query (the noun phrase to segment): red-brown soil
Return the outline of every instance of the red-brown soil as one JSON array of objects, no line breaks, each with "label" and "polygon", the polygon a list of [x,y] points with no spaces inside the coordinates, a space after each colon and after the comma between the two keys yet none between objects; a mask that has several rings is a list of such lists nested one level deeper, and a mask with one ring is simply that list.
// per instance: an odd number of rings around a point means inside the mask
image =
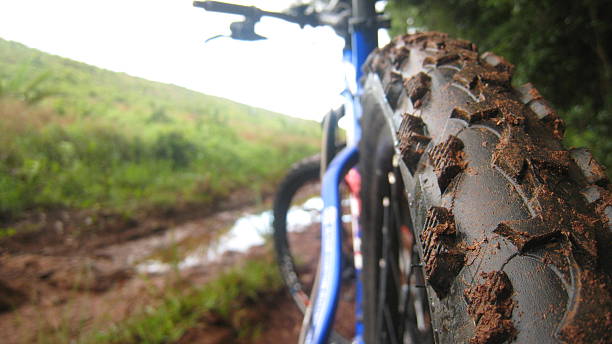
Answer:
[{"label": "red-brown soil", "polygon": [[[183,283],[202,285],[214,278],[218,273],[247,259],[266,254],[266,247],[257,246],[244,253],[230,251],[214,262],[162,273],[147,274],[137,270],[136,264],[168,245],[169,241],[178,242],[194,237],[201,240],[227,228],[246,212],[257,212],[255,208],[241,204],[229,204],[227,210],[198,215],[189,212],[132,218],[79,211],[68,211],[42,215],[22,221],[21,226],[35,229],[0,241],[0,332],[4,343],[68,342],[88,332],[118,323],[149,306],[155,306],[164,294],[165,288]],[[178,343],[279,342],[296,342],[303,316],[283,288],[271,292],[244,313],[261,320],[261,333],[254,339],[237,338],[232,328],[209,317],[201,319],[199,324],[185,333]],[[343,299],[339,315],[340,323],[337,327],[340,332],[348,335],[352,334],[353,318],[351,290]],[[302,255],[318,254],[318,229],[292,234],[294,240],[305,243],[298,248]],[[304,272],[316,272],[316,266],[303,266]]]}]

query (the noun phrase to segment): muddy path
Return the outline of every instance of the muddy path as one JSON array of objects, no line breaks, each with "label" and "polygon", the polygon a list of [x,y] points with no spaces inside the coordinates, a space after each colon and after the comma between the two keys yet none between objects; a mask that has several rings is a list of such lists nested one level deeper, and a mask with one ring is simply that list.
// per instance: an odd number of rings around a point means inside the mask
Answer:
[{"label": "muddy path", "polygon": [[[83,334],[119,323],[147,307],[153,307],[160,302],[166,289],[183,285],[200,286],[215,278],[218,274],[247,260],[270,254],[270,246],[265,244],[265,236],[270,232],[271,213],[268,201],[256,206],[252,203],[227,205],[227,209],[202,215],[162,216],[139,220],[110,217],[93,221],[88,213],[60,213],[45,217],[45,230],[34,231],[3,240],[0,246],[0,331],[3,335],[2,343],[28,343],[67,342],[80,338]],[[301,314],[283,289],[272,291],[248,312],[261,315],[263,332],[253,341],[263,343],[273,339],[291,343],[296,340],[301,322]],[[198,325],[187,332],[179,342],[184,343],[222,343],[234,341],[231,330],[208,319],[202,319]],[[305,243],[295,248],[301,257],[317,256],[319,236],[317,226],[311,223],[309,228],[291,234],[292,241]],[[343,302],[344,318],[351,319],[351,301],[350,291]],[[306,260],[302,267],[304,275],[313,275],[316,269],[311,260]],[[351,333],[352,321],[348,321],[342,332]],[[99,226],[85,231],[82,226]]]}]

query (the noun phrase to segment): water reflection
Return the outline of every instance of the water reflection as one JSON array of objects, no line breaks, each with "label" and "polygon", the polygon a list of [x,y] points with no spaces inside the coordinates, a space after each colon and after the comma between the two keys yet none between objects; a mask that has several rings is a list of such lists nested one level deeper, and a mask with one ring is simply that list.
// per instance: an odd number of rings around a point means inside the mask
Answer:
[{"label": "water reflection", "polygon": [[[252,247],[264,244],[266,235],[272,234],[271,224],[273,219],[272,210],[267,210],[256,214],[248,214],[241,217],[226,231],[221,231],[215,236],[206,235],[202,243],[193,249],[182,247],[180,242],[171,244],[176,246],[174,250],[183,254],[176,255],[182,257],[178,262],[166,262],[159,259],[149,259],[137,265],[136,269],[142,273],[155,274],[165,273],[175,267],[181,270],[204,265],[217,261],[227,252],[245,252]],[[287,216],[287,227],[290,232],[300,232],[320,221],[320,210],[324,204],[320,197],[314,197],[305,201],[302,205],[291,207]],[[188,242],[199,239],[195,237],[189,237],[181,242]]]}]

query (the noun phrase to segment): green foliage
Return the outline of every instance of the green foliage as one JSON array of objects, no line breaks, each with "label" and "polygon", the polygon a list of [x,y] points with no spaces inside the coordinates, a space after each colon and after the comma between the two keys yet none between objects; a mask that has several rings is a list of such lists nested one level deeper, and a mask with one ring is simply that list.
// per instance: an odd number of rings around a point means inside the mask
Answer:
[{"label": "green foliage", "polygon": [[395,0],[389,6],[394,21],[393,34],[405,33],[408,26],[419,29],[444,31],[454,36],[470,40],[478,44],[481,51],[489,50],[505,57],[516,65],[515,84],[531,82],[536,86],[547,100],[551,101],[566,122],[568,128],[565,141],[568,146],[586,145],[591,148],[598,160],[612,168],[612,141],[610,135],[612,122],[612,2],[603,0],[583,0],[559,3],[553,0],[532,1],[528,0],[436,0],[403,2]]},{"label": "green foliage", "polygon": [[50,78],[50,74],[48,71],[35,74],[30,73],[27,64],[22,64],[18,70],[17,73],[5,79],[0,79],[0,97],[4,97],[8,96],[20,99],[29,104],[34,104],[38,103],[44,99],[55,94],[49,87],[46,82]]},{"label": "green foliage", "polygon": [[276,267],[267,259],[248,261],[244,266],[226,272],[213,281],[200,288],[175,290],[169,291],[159,306],[154,308],[149,308],[108,330],[93,334],[82,342],[101,343],[168,343],[178,340],[186,330],[194,326],[199,319],[208,315],[213,317],[231,326],[237,337],[242,338],[248,338],[257,334],[261,322],[244,315],[247,305],[253,305],[259,302],[264,293],[272,293],[282,288],[282,283]]},{"label": "green foliage", "polygon": [[196,158],[197,148],[195,144],[186,139],[182,132],[174,131],[167,133],[163,133],[158,136],[153,146],[154,158],[161,160],[165,160],[169,161],[174,169],[185,168]]},{"label": "green foliage", "polygon": [[9,227],[7,228],[0,228],[0,239],[13,236],[14,235],[17,233],[16,229]]},{"label": "green foliage", "polygon": [[129,211],[154,207],[176,207],[186,203],[197,203],[205,206],[240,189],[260,190],[270,187],[291,163],[316,151],[320,127],[315,122],[299,120],[177,87],[148,81],[108,71],[30,49],[20,44],[0,40],[0,149],[0,219],[10,219],[25,210],[50,207],[107,208]]}]

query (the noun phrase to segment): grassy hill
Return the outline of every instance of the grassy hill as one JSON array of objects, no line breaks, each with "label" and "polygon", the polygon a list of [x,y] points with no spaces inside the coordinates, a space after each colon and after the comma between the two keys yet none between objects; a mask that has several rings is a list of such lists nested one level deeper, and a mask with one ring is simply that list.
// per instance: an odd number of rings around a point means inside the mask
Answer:
[{"label": "grassy hill", "polygon": [[240,189],[259,190],[271,187],[291,163],[315,151],[318,142],[319,128],[318,123],[296,119],[174,86],[149,81],[109,71],[35,50],[21,44],[0,39],[0,219],[10,219],[26,210],[54,208],[99,208],[129,211],[162,207],[166,208],[188,203],[207,204],[223,198]]}]

